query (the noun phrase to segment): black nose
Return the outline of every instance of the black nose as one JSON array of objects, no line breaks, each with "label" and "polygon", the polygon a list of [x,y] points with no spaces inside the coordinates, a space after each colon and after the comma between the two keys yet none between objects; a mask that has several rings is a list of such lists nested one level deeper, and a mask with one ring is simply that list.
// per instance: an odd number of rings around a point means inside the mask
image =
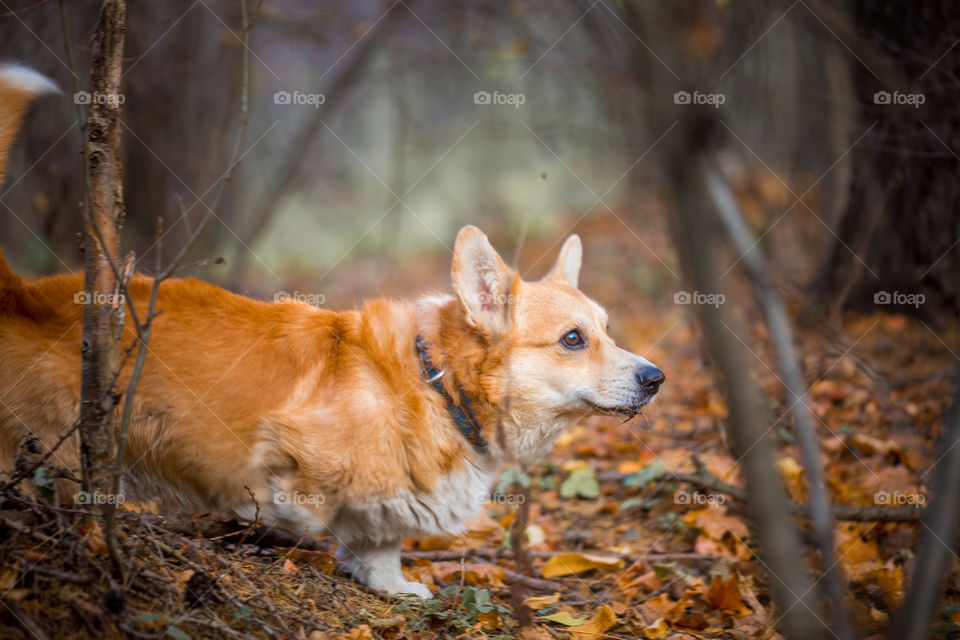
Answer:
[{"label": "black nose", "polygon": [[660,386],[665,380],[665,376],[662,371],[652,365],[646,365],[637,371],[636,376],[638,382],[643,390],[652,394],[657,392]]}]

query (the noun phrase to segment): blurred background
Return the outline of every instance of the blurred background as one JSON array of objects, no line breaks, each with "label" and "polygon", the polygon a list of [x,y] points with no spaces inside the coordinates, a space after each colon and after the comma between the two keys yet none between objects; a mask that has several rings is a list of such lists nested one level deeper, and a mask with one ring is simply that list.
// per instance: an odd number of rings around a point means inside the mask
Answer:
[{"label": "blurred background", "polygon": [[[223,256],[227,265],[206,267],[198,275],[261,296],[297,285],[321,291],[331,303],[384,291],[402,295],[426,286],[447,287],[445,266],[456,230],[467,222],[481,226],[508,258],[537,274],[549,265],[543,253],[574,230],[586,236],[588,273],[615,278],[653,296],[678,290],[680,270],[665,234],[662,149],[678,134],[667,111],[685,105],[712,123],[694,144],[713,149],[754,231],[775,261],[779,277],[828,306],[870,304],[877,288],[925,289],[928,298],[956,309],[957,170],[960,129],[956,114],[958,57],[954,48],[960,9],[950,4],[863,0],[848,3],[703,1],[666,8],[655,3],[366,1],[312,3],[276,0],[249,6],[256,18],[251,34],[249,122],[238,171],[216,216],[190,253],[195,259]],[[130,2],[124,75],[125,248],[136,251],[142,270],[153,269],[156,217],[165,219],[164,246],[178,247],[215,196],[239,126],[243,47],[238,2]],[[68,25],[80,89],[84,88],[97,1],[28,1],[0,6],[0,59],[22,61],[53,77],[65,94],[38,102],[12,160],[0,223],[4,252],[15,267],[38,275],[77,267],[82,191],[81,142],[62,22]],[[382,267],[413,258],[428,262],[420,276]],[[349,292],[335,283],[349,271]]]},{"label": "blurred background", "polygon": [[[570,532],[585,535],[576,548],[724,552],[742,560],[753,558],[740,538],[693,533],[705,512],[660,499],[647,473],[652,466],[738,481],[748,453],[764,458],[772,481],[749,479],[749,503],[768,522],[756,487],[776,486],[775,471],[795,502],[810,500],[792,410],[797,404],[784,386],[753,281],[743,265],[763,252],[762,271],[786,301],[815,431],[813,457],[822,463],[830,502],[872,510],[879,497],[929,495],[945,410],[958,360],[957,320],[960,317],[960,4],[900,0],[654,0],[247,2],[252,19],[246,132],[224,199],[188,256],[196,263],[223,256],[224,264],[196,264],[183,272],[261,299],[309,295],[303,299],[332,309],[353,308],[365,297],[450,289],[450,253],[457,229],[474,223],[524,278],[539,278],[554,261],[562,239],[577,232],[585,242],[581,288],[611,311],[611,334],[626,347],[647,356],[667,373],[657,404],[632,423],[590,418],[561,438],[539,485],[536,549],[564,549]],[[163,254],[170,258],[214,203],[241,127],[244,50],[239,1],[129,1],[123,83],[124,251],[135,251],[143,272],[157,264],[156,218],[164,218]],[[40,275],[81,267],[83,164],[76,94],[88,85],[89,44],[100,3],[95,0],[0,0],[0,59],[22,61],[55,79],[64,94],[38,100],[13,151],[6,183],[0,188],[0,247],[17,272]],[[855,518],[826,531],[849,581],[842,584],[859,627],[882,631],[902,601],[919,544],[918,515],[899,522]],[[742,379],[762,388],[760,436],[735,446],[737,421],[728,409]],[[553,477],[590,466],[604,484],[588,501],[556,495]],[[960,558],[951,567],[941,622],[960,634]],[[748,247],[734,247],[716,212],[737,210],[744,220]],[[716,365],[724,340],[743,354],[737,367]],[[697,323],[692,312],[712,305],[721,321]],[[624,602],[648,603],[637,587]],[[753,445],[773,441],[769,455]]]}]

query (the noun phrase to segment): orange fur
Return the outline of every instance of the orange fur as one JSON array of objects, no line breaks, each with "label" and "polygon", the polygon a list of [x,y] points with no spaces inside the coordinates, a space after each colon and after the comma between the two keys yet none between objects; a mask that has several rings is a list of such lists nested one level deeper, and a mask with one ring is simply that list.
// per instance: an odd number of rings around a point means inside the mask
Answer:
[{"label": "orange fur", "polygon": [[[371,300],[355,311],[334,312],[299,303],[267,303],[240,296],[196,279],[172,279],[159,286],[158,309],[127,441],[125,491],[134,496],[151,494],[248,519],[259,513],[263,522],[298,534],[334,533],[340,541],[340,557],[361,581],[388,592],[430,595],[423,585],[407,582],[399,571],[399,544],[403,536],[457,530],[480,509],[500,461],[541,455],[563,431],[586,414],[600,412],[635,413],[655,396],[663,375],[642,358],[616,347],[606,332],[606,312],[576,288],[582,252],[578,237],[568,238],[553,269],[541,282],[526,282],[506,266],[478,228],[465,227],[457,237],[452,274],[457,297],[426,297],[417,301]],[[79,416],[83,305],[75,303],[85,284],[81,273],[25,281],[12,272],[0,253],[0,469],[12,470],[18,444],[29,429],[49,449]],[[469,397],[489,449],[476,449],[458,430],[442,396],[426,380],[414,343],[422,334],[448,394]],[[132,302],[144,318],[153,280],[138,274],[129,285]],[[53,461],[63,467],[78,466],[78,443],[75,437],[59,449]],[[563,340],[575,328],[584,344],[564,347]],[[128,313],[123,345],[137,340]],[[280,497],[314,496],[311,502],[291,504]],[[122,370],[118,389],[126,389],[130,366]],[[660,375],[653,383],[641,381],[640,371]]]}]

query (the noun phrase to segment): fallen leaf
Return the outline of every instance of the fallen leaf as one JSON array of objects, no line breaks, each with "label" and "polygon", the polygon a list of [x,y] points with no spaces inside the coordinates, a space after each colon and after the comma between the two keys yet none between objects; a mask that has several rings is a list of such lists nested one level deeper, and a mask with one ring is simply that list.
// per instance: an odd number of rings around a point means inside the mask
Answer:
[{"label": "fallen leaf", "polygon": [[462,575],[464,583],[473,586],[501,586],[505,585],[506,575],[504,569],[496,565],[483,563],[464,563],[461,568],[460,562],[434,562],[431,570],[435,578],[447,583],[459,583]]},{"label": "fallen leaf", "polygon": [[526,606],[532,609],[537,610],[545,608],[557,603],[560,598],[559,592],[549,596],[529,597],[523,601]]},{"label": "fallen leaf", "polygon": [[0,575],[0,592],[6,592],[14,587],[18,577],[18,573],[15,569],[9,568],[5,568]]},{"label": "fallen leaf", "polygon": [[670,630],[669,626],[663,618],[659,618],[650,625],[646,626],[643,630],[645,638],[652,639],[666,637]]},{"label": "fallen leaf", "polygon": [[605,631],[613,626],[617,623],[616,615],[611,607],[604,605],[599,608],[594,616],[587,622],[583,624],[569,627],[567,630],[575,638],[583,638],[593,640],[604,635]]},{"label": "fallen leaf", "polygon": [[566,553],[551,557],[545,564],[541,574],[546,578],[569,575],[594,569],[601,570],[610,570],[620,568],[624,565],[623,559],[614,557],[591,555],[576,553]]},{"label": "fallen leaf", "polygon": [[707,603],[712,607],[730,615],[737,616],[749,615],[750,610],[746,607],[739,589],[736,574],[731,574],[725,581],[718,575],[714,576],[705,596]]},{"label": "fallen leaf", "polygon": [[804,500],[804,471],[800,464],[793,458],[788,456],[776,460],[775,467],[777,472],[782,482],[787,489],[791,497],[795,500]]},{"label": "fallen leaf", "polygon": [[589,468],[584,468],[580,469],[576,469],[561,483],[560,492],[561,497],[567,499],[577,497],[588,499],[594,499],[599,497],[600,487],[593,470]]},{"label": "fallen leaf", "polygon": [[543,616],[543,619],[570,627],[586,624],[589,620],[585,618],[575,618],[569,611],[561,611],[547,616]]},{"label": "fallen leaf", "polygon": [[288,558],[284,560],[282,571],[283,574],[291,574],[297,572],[298,570],[295,564]]}]

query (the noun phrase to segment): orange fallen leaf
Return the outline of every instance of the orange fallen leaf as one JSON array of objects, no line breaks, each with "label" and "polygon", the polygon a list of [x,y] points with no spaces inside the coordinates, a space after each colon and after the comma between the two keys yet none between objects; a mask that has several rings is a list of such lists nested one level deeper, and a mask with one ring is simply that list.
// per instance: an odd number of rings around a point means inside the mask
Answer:
[{"label": "orange fallen leaf", "polygon": [[298,571],[298,569],[294,563],[288,558],[284,560],[282,571],[283,574],[290,574],[294,573]]},{"label": "orange fallen leaf", "polygon": [[555,594],[548,596],[531,597],[527,598],[523,601],[526,606],[532,609],[537,610],[542,609],[557,603],[560,598],[560,594],[556,593]]},{"label": "orange fallen leaf", "polygon": [[593,618],[581,625],[569,627],[565,630],[575,638],[582,638],[592,640],[602,636],[606,630],[615,625],[617,621],[616,615],[611,607],[603,604],[597,611]]},{"label": "orange fallen leaf", "polygon": [[663,618],[659,618],[649,625],[643,628],[645,638],[653,639],[666,637],[670,631],[670,627]]},{"label": "orange fallen leaf", "polygon": [[504,569],[496,565],[481,563],[465,563],[461,566],[460,562],[436,562],[432,564],[431,571],[434,577],[446,583],[458,583],[461,579],[461,574],[465,584],[473,586],[501,586],[505,585],[506,575]]},{"label": "orange fallen leaf", "polygon": [[739,616],[749,615],[750,610],[746,607],[739,589],[736,575],[732,574],[724,581],[719,575],[714,576],[706,593],[705,598],[708,604],[712,607],[730,615]]},{"label": "orange fallen leaf", "polygon": [[546,578],[569,575],[594,569],[601,570],[610,570],[621,568],[624,563],[623,558],[575,553],[566,553],[551,557],[545,564],[541,574]]}]

